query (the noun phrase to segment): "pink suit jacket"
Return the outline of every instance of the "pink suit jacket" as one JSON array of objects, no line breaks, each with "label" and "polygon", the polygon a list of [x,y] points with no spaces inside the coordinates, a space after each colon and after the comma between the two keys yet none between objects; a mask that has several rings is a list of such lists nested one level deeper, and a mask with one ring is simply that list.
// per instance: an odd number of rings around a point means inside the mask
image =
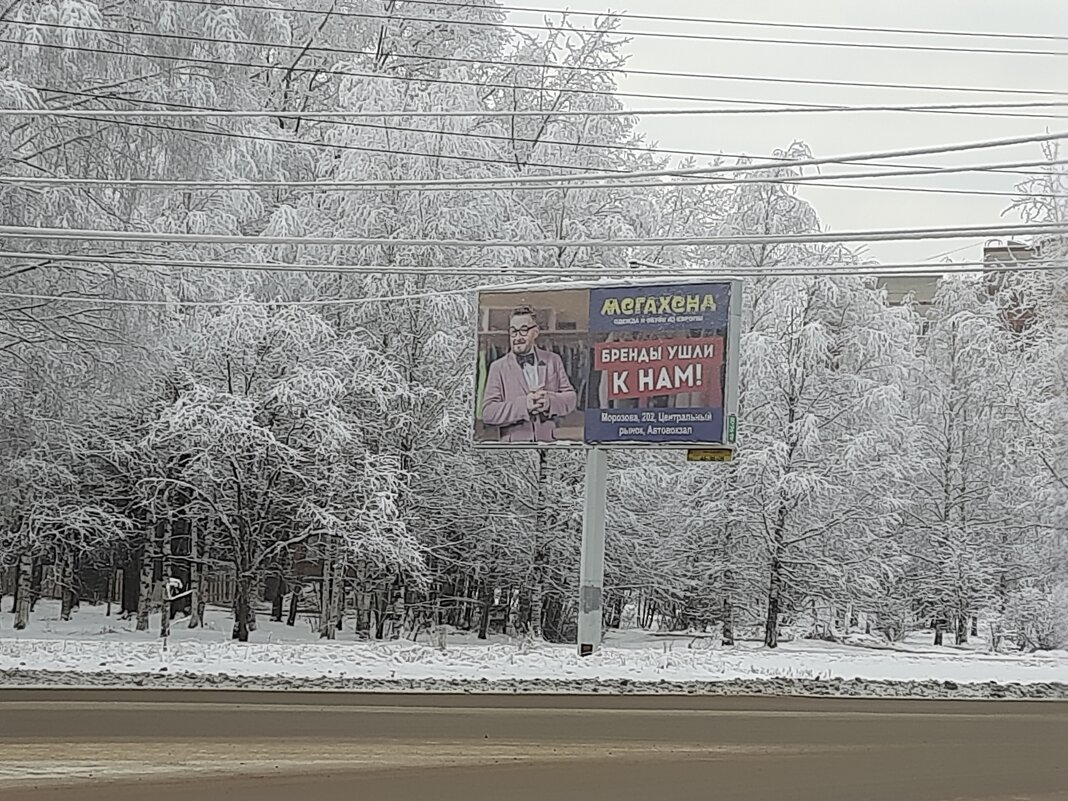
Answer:
[{"label": "pink suit jacket", "polygon": [[562,360],[556,353],[539,348],[534,348],[541,385],[547,392],[549,400],[549,414],[531,415],[527,409],[527,395],[530,390],[523,371],[513,351],[497,359],[489,367],[483,401],[483,423],[500,427],[500,442],[555,442],[556,419],[574,411],[577,404],[577,395],[564,369]]}]

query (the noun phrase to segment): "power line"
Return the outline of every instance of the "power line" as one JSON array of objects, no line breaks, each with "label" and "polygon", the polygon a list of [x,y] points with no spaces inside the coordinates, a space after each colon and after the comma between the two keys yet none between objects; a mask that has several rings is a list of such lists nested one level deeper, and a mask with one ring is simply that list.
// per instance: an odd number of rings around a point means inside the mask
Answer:
[{"label": "power line", "polygon": [[[485,7],[491,10],[496,10],[581,16],[600,18],[613,18],[621,20],[634,19],[649,21],[779,28],[876,33],[885,33],[950,37],[963,37],[1060,41],[1066,41],[1068,37],[1036,34],[1015,34],[1000,32],[973,32],[963,31],[834,25],[799,23],[790,23],[665,15],[637,14],[629,12],[619,13],[604,11],[586,11],[517,6],[499,5]],[[445,0],[400,0],[406,4],[472,9],[470,2],[449,2]]]},{"label": "power line", "polygon": [[[251,69],[306,74],[317,76],[338,76],[420,83],[545,92],[549,90],[543,87],[486,82],[482,81],[399,75],[332,68],[300,67],[292,65],[198,57],[191,55],[176,55],[64,44],[36,42],[27,42],[15,39],[0,39],[0,43],[17,44],[29,47],[36,47],[147,59],[151,59],[218,66],[241,67]],[[732,101],[726,99],[611,92],[604,90],[559,88],[552,90],[559,93],[602,97],[625,96],[647,99],[661,99],[706,102],[733,102],[760,105],[759,101],[740,100]],[[124,32],[98,29],[105,32],[120,33]],[[81,26],[60,26],[76,28]]]},{"label": "power line", "polygon": [[[601,97],[628,97],[659,100],[676,100],[688,102],[732,102],[762,106],[761,101],[741,99],[699,97],[572,88],[557,88],[499,83],[485,81],[399,75],[380,72],[365,72],[335,68],[300,67],[295,65],[277,64],[159,53],[109,49],[77,45],[22,41],[13,39],[0,39],[0,43],[18,44],[29,47],[37,47],[148,59],[154,59],[220,66],[241,67],[252,69],[304,74],[353,77],[377,80],[391,80],[404,82],[543,92],[550,91],[562,94]],[[119,30],[42,23],[44,26],[146,36],[155,35]],[[834,106],[823,106],[815,104],[781,104],[786,107],[810,108],[814,110],[833,110]],[[164,38],[196,38],[164,34]],[[237,41],[229,43],[240,45],[245,43]],[[268,43],[257,43],[268,48]],[[278,45],[284,48],[290,45]]]},{"label": "power line", "polygon": [[[450,267],[418,265],[344,265],[319,263],[214,261],[210,260],[176,260],[149,254],[141,256],[127,255],[51,253],[28,251],[0,251],[0,258],[61,262],[100,264],[115,266],[146,266],[179,269],[200,269],[212,271],[273,272],[308,274],[324,273],[331,274],[420,276],[439,277],[505,277],[523,275],[562,277],[700,277],[708,274],[708,270],[655,265],[642,263],[643,270],[606,268],[561,268],[520,265],[511,267],[491,266]],[[850,274],[859,270],[865,275],[910,271],[942,272],[944,268],[986,268],[991,262],[983,261],[933,263],[929,260],[921,262],[860,265],[856,264],[818,265],[803,268],[837,274],[840,269]],[[1034,267],[1056,262],[1068,265],[1068,261],[1059,262],[1041,259],[1026,259],[1012,262],[1012,269]],[[743,274],[754,273],[780,275],[780,268],[739,268]],[[998,262],[998,266],[1011,267],[1006,262]]]},{"label": "power line", "polygon": [[[705,151],[680,150],[620,144],[583,142],[427,128],[346,121],[333,122],[342,126],[389,131],[398,131],[509,142],[517,141],[538,144],[549,144],[572,148],[586,148],[716,158],[754,159],[762,161],[775,160],[775,157]],[[174,128],[152,124],[111,121],[117,124],[148,127],[163,130],[266,141],[289,145],[388,153],[394,152],[405,155],[423,155],[454,160],[499,163],[515,166],[515,160],[443,154],[426,154],[415,151],[407,151],[322,142],[209,130]],[[128,102],[204,111],[223,111],[216,108],[156,100],[103,95],[42,87],[33,87],[36,91],[123,102]],[[595,170],[599,168],[529,161],[521,163],[523,167],[540,167],[564,169]],[[939,168],[916,165],[870,162],[871,166],[884,166],[888,168],[909,167],[934,170]],[[1043,175],[1046,173],[996,169],[991,172],[1027,175]],[[942,190],[916,188],[915,191],[933,192]],[[881,187],[857,186],[866,189],[885,189]],[[100,119],[88,117],[84,119],[104,122]],[[912,191],[908,187],[896,191]],[[1017,193],[997,193],[1013,196]],[[843,161],[837,163],[848,164],[853,162]],[[955,190],[960,193],[970,190]]]},{"label": "power line", "polygon": [[468,288],[461,289],[440,290],[428,293],[370,297],[316,300],[281,300],[263,301],[238,299],[222,301],[197,301],[141,299],[98,297],[79,295],[60,295],[0,292],[0,297],[23,300],[55,301],[130,306],[166,306],[207,307],[212,308],[242,306],[342,306],[437,298],[444,295],[469,294],[472,290]]},{"label": "power line", "polygon": [[[795,168],[840,163],[844,161],[865,162],[876,159],[939,154],[1044,142],[1068,138],[1068,132],[1056,132],[1029,136],[987,140],[977,142],[856,154],[843,156],[785,160],[763,164],[670,169],[582,174],[559,174],[535,176],[453,179],[413,180],[354,181],[352,185],[388,187],[395,188],[405,186],[450,186],[465,187],[505,183],[511,185],[663,177],[702,176],[724,173],[736,174],[780,168]],[[116,117],[161,115],[200,116],[233,116],[232,112],[165,111],[121,110],[112,112]],[[63,114],[64,110],[32,110],[46,116]],[[255,115],[278,116],[287,112],[254,112]],[[10,111],[0,109],[0,116]],[[246,112],[237,112],[236,116],[243,116]],[[15,109],[16,114],[27,109]],[[934,168],[946,171],[954,168]]]},{"label": "power line", "polygon": [[[515,161],[457,154],[434,153],[396,148],[388,148],[288,139],[230,132],[180,128],[142,123],[91,118],[85,118],[106,123],[171,131],[180,133],[239,138],[250,140],[302,146],[321,147],[361,152],[443,159],[473,163],[487,163],[515,167]],[[625,174],[626,170],[615,170],[611,168],[529,161],[522,163],[524,167],[583,170],[592,172],[599,170]]]},{"label": "power line", "polygon": [[[138,299],[28,293],[0,292],[0,297],[23,300],[81,303],[96,305],[215,307],[248,306],[337,306],[436,298],[445,295],[472,294],[481,290],[502,290],[519,286],[512,284],[440,290],[431,293],[353,298],[304,300],[287,301],[283,300],[261,301],[239,299],[223,301],[191,301],[163,299]],[[999,263],[987,266],[985,262],[982,270],[968,269],[949,269],[954,265],[944,265],[948,269],[906,272],[874,271],[860,267],[850,272],[821,269],[782,268],[759,273],[733,270],[716,278],[788,278],[887,277],[942,276],[980,272],[1001,273],[1005,272],[1024,273],[1068,269],[1068,262],[1058,261],[1031,267],[1012,266]],[[687,277],[709,279],[710,274],[706,272],[683,276],[678,274],[664,279]],[[654,275],[643,271],[634,271],[629,278],[648,278]],[[543,281],[542,285],[567,287],[568,281]],[[590,271],[584,278],[600,277],[600,272]]]},{"label": "power line", "polygon": [[[804,185],[808,188],[817,188],[844,189],[927,194],[956,195],[983,197],[1000,197],[1046,199],[1063,198],[1064,194],[1050,193],[1027,193],[1007,191],[958,189],[930,187],[888,186],[840,183],[836,182],[831,184],[812,182]],[[792,184],[792,181],[781,181],[785,184]]]},{"label": "power line", "polygon": [[932,255],[925,261],[933,261],[940,258],[956,254],[962,251],[976,246],[976,243],[971,243],[958,247]]},{"label": "power line", "polygon": [[[426,185],[416,180],[398,184],[392,181],[280,180],[239,180],[235,181],[203,180],[102,178],[34,176],[0,176],[0,184],[55,187],[72,186],[95,186],[138,187],[183,190],[214,190],[291,189],[309,191],[372,191],[388,188],[421,191],[447,191],[458,188],[468,191],[534,191],[653,188],[782,184],[808,184],[834,186],[839,178],[846,179],[918,176],[989,171],[993,169],[1068,164],[1068,160],[1041,160],[906,170],[750,178],[689,179],[673,181],[629,182],[518,183],[510,187],[508,177],[492,178],[493,184],[480,183],[470,186],[464,185],[465,179],[438,179]],[[625,173],[615,172],[616,177],[628,177]]]},{"label": "power line", "polygon": [[411,238],[255,236],[220,234],[196,234],[176,232],[130,231],[9,226],[0,226],[0,236],[18,239],[44,239],[216,244],[373,247],[377,246],[463,248],[628,248],[840,243],[849,242],[900,241],[985,237],[989,238],[1029,235],[1068,235],[1068,222],[1032,223],[995,226],[972,226],[901,229],[888,229],[783,235],[741,235],[737,236],[593,239],[479,240]]},{"label": "power line", "polygon": [[[797,178],[778,178],[731,181],[726,179],[705,181],[696,180],[613,184],[591,184],[537,185],[524,188],[543,191],[608,189],[707,187],[711,186],[729,187],[744,184],[767,185],[793,185],[819,189],[823,188],[931,194],[1045,199],[1065,197],[1061,194],[901,186],[889,186],[828,182],[834,176],[804,176]],[[269,182],[265,184],[226,183],[222,182],[209,186],[202,182],[198,188],[212,191],[245,188],[261,188],[267,186],[285,186],[287,182]],[[0,183],[14,186],[39,184],[49,179],[28,178],[22,181],[19,177],[0,176]],[[91,183],[92,179],[61,179],[50,180],[44,188],[52,188]],[[324,191],[345,191],[344,187],[331,186],[328,182],[320,186],[306,188]],[[403,154],[436,158],[454,158],[433,154],[399,151]],[[178,188],[174,182],[160,181],[149,185],[156,188],[167,187]],[[494,187],[480,187],[481,191],[510,191],[510,187]],[[511,163],[501,160],[479,159],[473,157],[468,160],[505,164]],[[99,181],[99,185],[113,185],[120,182],[105,179]],[[382,149],[362,148],[367,150],[389,154],[396,152]],[[947,172],[962,172],[970,168],[958,168]],[[1062,165],[1065,161],[1043,162]],[[918,176],[930,174],[917,172]],[[143,181],[133,185],[143,185]]]},{"label": "power line", "polygon": [[[94,115],[122,118],[153,117],[276,118],[286,119],[327,120],[354,118],[436,118],[469,117],[490,118],[535,117],[703,116],[755,114],[804,113],[893,112],[946,111],[970,109],[1000,108],[1061,107],[1068,106],[1068,101],[1061,102],[975,103],[893,105],[868,105],[807,107],[713,108],[590,109],[530,110],[381,110],[311,111],[243,110],[196,111],[188,110],[96,110],[17,108],[0,108],[0,116],[81,117]],[[1065,115],[1038,115],[1044,118],[1062,119]],[[62,45],[62,49],[77,49]]]},{"label": "power line", "polygon": [[[285,138],[225,131],[171,127],[157,124],[87,117],[83,119],[111,124],[189,134],[196,134],[274,143],[292,146],[314,147],[341,150],[432,158],[478,163],[498,164],[515,167],[515,161],[457,154],[432,153],[394,148],[386,148]],[[524,161],[522,167],[583,170],[592,171],[600,170],[611,171],[606,167],[591,167],[573,164],[561,164],[546,162]],[[398,127],[370,125],[366,127],[397,131],[439,133],[488,139],[488,135],[470,134],[436,131],[429,129],[415,129]],[[618,169],[621,174],[627,171]],[[153,101],[135,101],[140,102],[157,102]],[[351,123],[358,126],[363,124]]]},{"label": "power line", "polygon": [[[114,124],[192,134],[237,138],[255,141],[275,142],[288,145],[332,148],[358,151],[498,164],[513,166],[514,162],[509,160],[416,151],[389,149],[289,139],[211,130],[175,128],[167,126],[112,120]],[[1023,198],[1054,198],[1062,195],[1054,193],[1033,193],[1006,191],[852,184],[839,182],[839,176],[820,176],[793,178],[777,178],[740,182],[762,184],[807,185],[826,188],[845,188],[858,190]],[[1026,175],[1045,175],[1045,172],[1031,172],[984,165],[977,167],[949,168],[925,167],[910,172],[862,174],[858,176],[879,178],[906,175],[928,175],[940,172],[961,172],[981,169],[986,172],[1011,173]],[[618,185],[629,188],[646,187],[701,186],[729,182],[692,180],[685,182],[633,183]],[[53,181],[57,183],[79,183],[78,179],[38,179],[0,176],[0,181],[14,184]],[[524,166],[564,168],[572,168],[576,165],[562,165],[537,162],[524,162]],[[1026,165],[1046,166],[1065,163],[1062,161],[1022,162]],[[445,132],[426,129],[400,129],[437,133],[464,135],[463,132]],[[582,143],[559,143],[574,146],[601,146]],[[588,189],[592,185],[574,184],[571,188]],[[221,184],[216,188],[235,188],[231,185]],[[562,187],[546,186],[532,188],[557,189]],[[487,135],[469,134],[474,137],[487,137]],[[858,177],[848,174],[840,177]],[[591,168],[576,167],[580,169],[597,169]],[[612,145],[602,145],[608,149]],[[761,159],[771,158],[756,156]]]},{"label": "power line", "polygon": [[[766,159],[771,157],[703,151],[681,150],[647,146],[593,142],[584,142],[475,132],[345,121],[335,122],[335,124],[351,127],[394,132],[423,133],[440,136],[471,138],[495,141],[553,145],[571,148],[583,148],[716,158],[720,157]],[[32,87],[34,91],[90,98],[106,101],[137,103],[180,109],[208,111],[222,111],[227,110],[205,106],[177,103],[159,100],[99,94],[46,87]],[[146,126],[173,131],[224,136],[230,135],[285,144],[331,148],[369,150],[373,152],[395,152],[372,148],[356,148],[350,145],[244,134],[233,134],[228,132],[155,126]],[[524,162],[522,166],[535,166],[561,168],[588,169],[577,165],[543,164]],[[491,163],[505,163],[514,167],[514,160],[491,160]],[[444,155],[440,158],[461,158]],[[97,122],[105,120],[89,117]],[[138,123],[124,123],[131,126]]]},{"label": "power line", "polygon": [[[333,69],[203,58],[189,55],[180,56],[74,45],[24,41],[15,39],[0,39],[0,43],[18,44],[23,46],[180,62],[316,75],[331,75],[422,83],[543,92],[602,97],[631,97],[659,100],[678,100],[689,102],[733,103],[752,106],[749,108],[723,108],[696,110],[655,110],[656,114],[678,114],[701,113],[737,114],[879,112],[919,113],[1045,119],[1060,119],[1066,115],[987,111],[979,109],[1039,108],[1067,106],[1067,102],[973,103],[911,105],[853,106],[795,103],[782,103],[767,105],[762,101],[744,99],[679,96],[586,89],[555,88],[497,83],[482,81],[423,77]],[[514,111],[503,114],[479,112],[478,116],[621,116],[653,113],[649,111],[599,110],[592,112],[579,112],[568,110],[549,113],[542,111]],[[472,112],[438,113],[432,116],[473,116]]]},{"label": "power line", "polygon": [[[459,277],[558,274],[568,275],[583,274],[579,271],[564,271],[534,267],[468,267],[448,268],[411,265],[350,265],[220,261],[204,260],[176,260],[149,254],[142,256],[85,255],[81,254],[47,253],[28,251],[0,251],[0,258],[40,260],[46,262],[96,263],[117,266],[143,266],[220,271],[231,271],[373,275],[453,276]],[[634,271],[627,271],[621,275],[630,275]]]},{"label": "power line", "polygon": [[[572,72],[638,75],[662,77],[801,85],[894,89],[992,94],[1066,96],[1066,91],[949,86],[944,85],[826,80],[687,72],[587,65],[556,64],[524,61],[506,61],[413,53],[389,53],[387,58],[396,59],[480,65],[511,68],[524,67]],[[236,46],[373,57],[379,55],[373,51],[315,45],[214,37],[41,22],[30,20],[9,20],[10,24],[66,30],[79,30],[127,36]],[[556,88],[550,91],[575,92],[632,97],[683,100],[707,100],[702,98],[593,90],[572,90]],[[363,73],[305,68],[317,73],[352,75],[388,79],[429,80],[418,76],[398,76],[381,73]],[[514,88],[506,84],[488,84],[472,81],[446,81],[437,78],[435,82],[457,83],[461,85],[482,85],[498,88]],[[290,66],[257,64],[256,67],[290,70]],[[535,90],[543,87],[514,86],[518,89]],[[243,66],[254,66],[237,62],[218,61]],[[722,102],[742,102],[735,99]]]},{"label": "power line", "polygon": [[[1066,56],[1068,51],[1028,50],[999,48],[955,47],[890,43],[817,41],[689,33],[627,30],[619,31],[590,28],[578,28],[568,26],[566,32],[597,34],[606,36],[664,38],[678,40],[734,42],[786,45],[955,53],[1042,56]],[[506,25],[493,21],[464,19],[449,17],[422,17],[347,11],[325,11],[248,3],[217,2],[213,0],[166,0],[172,3],[227,7],[288,13],[324,15],[342,18],[374,19],[398,22],[419,22],[477,27],[485,27],[556,32],[560,29],[545,25],[510,23]],[[467,6],[461,6],[466,10],[481,10],[494,11],[492,7]]]},{"label": "power line", "polygon": [[[839,176],[829,175],[787,177],[742,181],[708,181],[694,180],[671,182],[612,184],[602,188],[648,188],[695,187],[736,183],[799,185],[822,188],[933,194],[1046,199],[1063,197],[1056,193],[1029,193],[1025,192],[906,186],[888,186],[845,183],[838,180]],[[178,128],[153,124],[122,121],[109,121],[113,124],[169,131],[180,133],[227,137],[300,146],[333,148],[366,152],[514,166],[514,161],[481,157],[349,145],[278,138],[222,131]],[[958,173],[975,169],[990,173],[1030,175],[1040,176],[1048,173],[983,166],[972,168],[948,168],[926,167],[903,173],[907,175],[925,176],[942,172]],[[33,176],[0,176],[0,183],[33,185],[44,181],[61,184],[77,184],[80,179],[40,179]],[[572,168],[593,170],[598,168],[524,161],[524,167]],[[901,177],[902,173],[869,173],[868,178]],[[1025,163],[1045,166],[1066,163],[1058,160]],[[550,185],[539,185],[530,188],[552,190],[566,187]],[[566,188],[589,189],[592,185],[570,184]],[[487,191],[497,191],[499,187],[483,187]],[[426,133],[440,133],[428,129]],[[235,188],[232,184],[224,188]]]}]

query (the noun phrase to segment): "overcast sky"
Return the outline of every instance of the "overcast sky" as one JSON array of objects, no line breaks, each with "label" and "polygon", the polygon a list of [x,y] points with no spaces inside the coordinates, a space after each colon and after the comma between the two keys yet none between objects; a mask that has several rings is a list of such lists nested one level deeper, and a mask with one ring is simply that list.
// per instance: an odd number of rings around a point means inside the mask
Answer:
[{"label": "overcast sky", "polygon": [[[631,68],[756,76],[1068,92],[1068,56],[927,52],[635,37],[628,47]],[[641,128],[664,148],[764,155],[801,139],[820,157],[1039,134],[1068,129],[1068,119],[883,112],[879,113],[750,115],[730,117],[644,117]],[[706,0],[632,0],[625,6],[594,0],[509,0],[505,5],[753,21],[1052,35],[1068,38],[1068,3],[1063,0],[900,0],[879,4],[854,0],[811,0],[803,3],[768,0],[713,2]],[[828,230],[998,223],[1019,220],[1015,215],[1002,215],[1011,197],[929,194],[811,187],[802,192],[815,206]],[[790,85],[638,75],[623,79],[620,89],[628,92],[800,103],[863,104],[1047,101],[1061,98],[935,91]],[[622,30],[676,32],[791,39],[874,42],[1068,52],[1068,41],[1003,39],[878,34],[636,20],[626,20]],[[981,258],[981,240],[946,240],[909,243],[872,243],[866,252],[882,261],[922,261],[955,248],[954,259]],[[906,177],[867,183],[1011,192],[1021,175],[966,174],[926,178]],[[1043,157],[1037,144],[959,154],[903,159],[902,163],[955,165],[1032,160]],[[682,107],[686,102],[624,98],[632,108]],[[513,22],[540,24],[545,14],[512,12]],[[1068,116],[1067,108],[1022,110],[1027,114]]]}]

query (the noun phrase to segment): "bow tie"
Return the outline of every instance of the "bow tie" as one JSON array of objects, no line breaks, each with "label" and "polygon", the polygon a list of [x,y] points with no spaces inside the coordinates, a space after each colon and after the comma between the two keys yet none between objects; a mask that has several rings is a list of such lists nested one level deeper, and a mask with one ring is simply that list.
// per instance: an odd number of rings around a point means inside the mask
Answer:
[{"label": "bow tie", "polygon": [[517,359],[520,367],[529,365],[532,366],[535,364],[535,354],[531,352],[524,354],[517,354]]}]

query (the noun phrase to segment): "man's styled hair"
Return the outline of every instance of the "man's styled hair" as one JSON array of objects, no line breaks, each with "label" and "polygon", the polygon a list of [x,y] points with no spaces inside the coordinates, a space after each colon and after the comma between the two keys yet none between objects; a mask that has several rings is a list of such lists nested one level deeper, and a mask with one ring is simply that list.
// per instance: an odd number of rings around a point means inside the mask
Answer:
[{"label": "man's styled hair", "polygon": [[529,316],[533,318],[536,326],[538,324],[537,315],[535,309],[529,305],[521,305],[513,308],[511,315],[512,317],[519,316]]}]

